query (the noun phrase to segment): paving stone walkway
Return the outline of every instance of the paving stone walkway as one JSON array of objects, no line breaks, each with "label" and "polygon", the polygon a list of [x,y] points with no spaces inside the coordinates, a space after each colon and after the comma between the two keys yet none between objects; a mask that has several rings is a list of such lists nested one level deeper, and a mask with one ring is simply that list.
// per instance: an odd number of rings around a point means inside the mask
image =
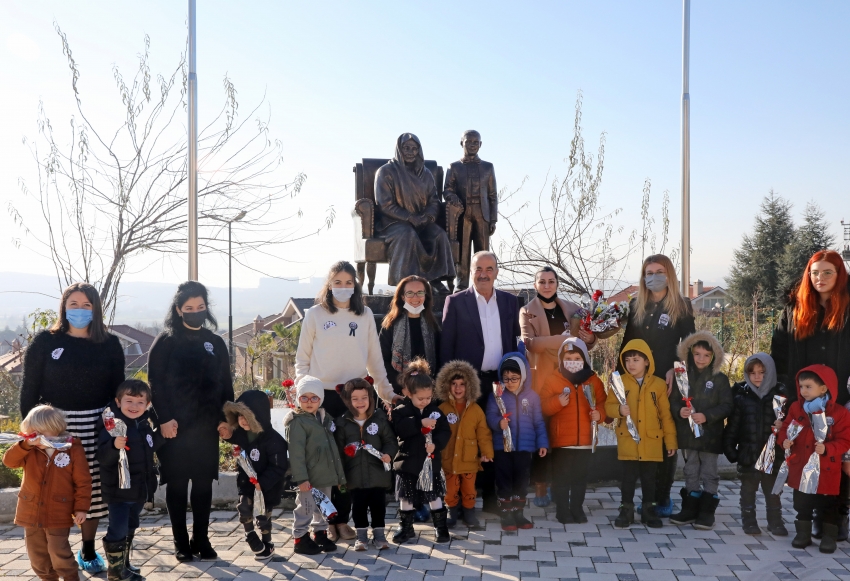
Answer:
[{"label": "paving stone walkway", "polygon": [[[501,532],[497,519],[487,514],[486,530],[471,533],[459,525],[450,544],[434,544],[430,526],[417,524],[418,541],[383,551],[354,552],[352,543],[341,543],[336,553],[312,557],[293,555],[290,533],[291,513],[276,510],[273,540],[278,548],[276,560],[263,564],[256,562],[245,543],[235,511],[212,512],[212,542],[219,555],[219,561],[177,564],[173,557],[167,514],[148,514],[142,518],[142,527],[137,534],[134,560],[149,581],[171,581],[179,578],[260,581],[275,579],[292,579],[308,581],[488,581],[520,581],[530,579],[574,579],[582,581],[677,581],[805,579],[850,579],[850,543],[839,543],[839,550],[832,555],[820,555],[816,544],[803,551],[791,548],[791,537],[775,538],[765,532],[759,536],[743,535],[740,522],[738,481],[722,481],[716,527],[711,531],[699,531],[688,525],[648,529],[638,524],[625,531],[611,527],[620,501],[617,487],[598,487],[588,491],[586,500],[589,522],[583,525],[560,525],[554,518],[553,508],[527,508],[526,515],[533,518],[536,528],[510,533]],[[36,579],[29,567],[20,528],[0,525],[0,575],[5,579]],[[783,496],[784,515],[790,529],[794,529],[790,489]],[[395,523],[396,503],[388,506],[388,526]],[[759,524],[765,525],[763,501],[759,507]],[[80,535],[71,536],[75,551],[79,548]]]}]

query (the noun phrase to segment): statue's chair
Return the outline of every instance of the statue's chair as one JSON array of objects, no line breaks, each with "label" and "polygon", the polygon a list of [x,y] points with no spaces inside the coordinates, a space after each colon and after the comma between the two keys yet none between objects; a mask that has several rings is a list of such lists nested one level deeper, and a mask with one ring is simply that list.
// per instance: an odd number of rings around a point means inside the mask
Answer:
[{"label": "statue's chair", "polygon": [[[375,220],[380,210],[376,205],[374,187],[376,170],[391,160],[387,159],[364,158],[361,163],[357,163],[353,170],[355,174],[355,192],[356,200],[352,214],[355,224],[355,259],[360,285],[364,286],[366,276],[368,275],[368,293],[372,295],[377,263],[388,263],[387,244],[382,238],[378,237],[375,231]],[[436,183],[437,195],[440,200],[440,213],[436,223],[444,228],[450,242],[453,260],[457,268],[460,252],[457,223],[464,209],[460,203],[452,204],[442,200],[443,168],[432,160],[426,160],[425,165],[432,173]],[[451,291],[454,287],[454,279],[445,282]]]}]

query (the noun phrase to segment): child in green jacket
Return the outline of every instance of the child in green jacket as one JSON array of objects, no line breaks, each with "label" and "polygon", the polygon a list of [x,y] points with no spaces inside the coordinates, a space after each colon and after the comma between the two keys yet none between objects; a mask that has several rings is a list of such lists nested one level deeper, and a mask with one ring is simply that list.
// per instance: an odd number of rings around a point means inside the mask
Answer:
[{"label": "child in green jacket", "polygon": [[[311,376],[302,376],[296,387],[298,408],[285,419],[284,434],[289,446],[290,464],[292,483],[298,486],[293,526],[294,552],[301,554],[315,554],[334,551],[337,547],[327,536],[328,523],[313,498],[311,488],[317,488],[330,498],[332,487],[345,484],[346,480],[333,433],[334,429],[333,419],[320,407],[324,396],[324,386],[320,380]],[[314,534],[312,540],[308,532],[311,527]]]}]

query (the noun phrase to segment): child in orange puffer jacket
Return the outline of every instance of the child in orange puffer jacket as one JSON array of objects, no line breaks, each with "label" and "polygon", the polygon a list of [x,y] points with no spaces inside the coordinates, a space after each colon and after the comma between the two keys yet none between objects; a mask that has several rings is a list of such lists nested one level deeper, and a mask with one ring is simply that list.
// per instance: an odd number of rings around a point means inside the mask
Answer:
[{"label": "child in orange puffer jacket", "polygon": [[[606,396],[603,384],[591,367],[586,345],[580,338],[568,337],[558,350],[559,373],[550,374],[540,393],[543,414],[549,418],[548,432],[552,457],[553,481],[553,499],[557,505],[556,518],[561,523],[586,523],[588,519],[583,510],[593,439],[593,422],[601,423],[607,420],[604,411]],[[594,401],[592,407],[585,393],[585,385],[592,390]]]}]

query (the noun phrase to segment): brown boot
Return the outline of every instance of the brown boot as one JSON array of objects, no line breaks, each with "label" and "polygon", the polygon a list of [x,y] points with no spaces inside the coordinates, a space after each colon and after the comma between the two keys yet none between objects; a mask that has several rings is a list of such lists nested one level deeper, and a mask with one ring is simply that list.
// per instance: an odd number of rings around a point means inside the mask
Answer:
[{"label": "brown boot", "polygon": [[329,524],[327,531],[327,536],[330,541],[335,543],[338,541],[339,537],[337,529],[337,525]]}]

